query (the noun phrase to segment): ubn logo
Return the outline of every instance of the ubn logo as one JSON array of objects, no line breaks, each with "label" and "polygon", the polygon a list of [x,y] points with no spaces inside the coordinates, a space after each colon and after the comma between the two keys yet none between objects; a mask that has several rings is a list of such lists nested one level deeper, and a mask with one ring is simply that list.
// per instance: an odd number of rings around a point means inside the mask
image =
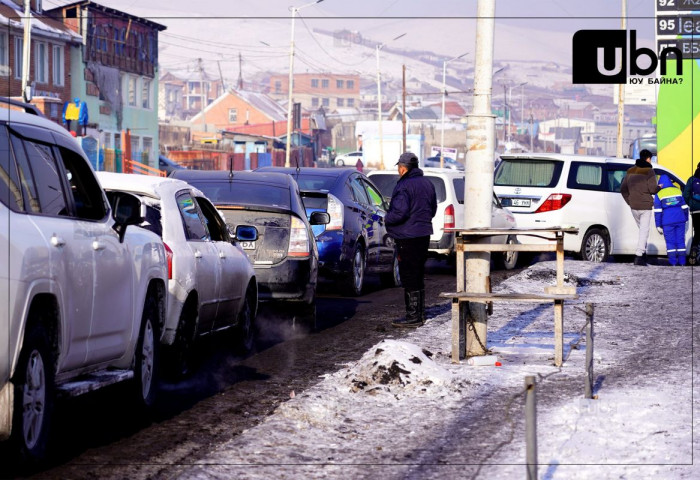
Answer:
[{"label": "ubn logo", "polygon": [[[622,84],[627,82],[627,59],[628,55],[626,30],[578,30],[573,37],[573,84]],[[649,48],[637,48],[636,31],[631,29],[630,34],[629,65],[629,75],[649,75],[655,71],[660,61],[661,65],[661,75],[666,75],[666,64],[668,56],[673,54],[677,60],[676,65],[677,75],[682,75],[682,55],[680,50],[674,47],[662,49],[660,58]],[[646,67],[640,67],[638,61],[642,57],[649,57],[650,64]]]}]

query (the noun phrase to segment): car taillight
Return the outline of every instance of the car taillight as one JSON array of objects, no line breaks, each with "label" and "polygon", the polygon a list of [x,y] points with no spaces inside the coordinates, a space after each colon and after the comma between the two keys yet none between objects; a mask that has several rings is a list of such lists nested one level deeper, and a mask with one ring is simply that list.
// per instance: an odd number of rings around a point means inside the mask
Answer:
[{"label": "car taillight", "polygon": [[170,247],[166,244],[164,242],[164,247],[165,249],[167,262],[168,270],[168,278],[171,279],[173,278],[172,272],[173,252]]},{"label": "car taillight", "polygon": [[562,208],[571,200],[572,196],[571,194],[560,194],[556,193],[550,195],[536,211],[535,213],[539,213],[558,210]]},{"label": "car taillight", "polygon": [[332,195],[333,194],[328,194],[327,208],[327,212],[330,216],[330,222],[326,226],[326,230],[342,230],[343,226],[344,212],[343,205],[338,198]]},{"label": "car taillight", "polygon": [[310,255],[309,242],[309,237],[304,223],[298,217],[292,217],[289,242],[288,255],[294,257],[307,257]]},{"label": "car taillight", "polygon": [[445,208],[444,217],[444,229],[451,228],[455,228],[455,215],[454,206],[451,204]]}]

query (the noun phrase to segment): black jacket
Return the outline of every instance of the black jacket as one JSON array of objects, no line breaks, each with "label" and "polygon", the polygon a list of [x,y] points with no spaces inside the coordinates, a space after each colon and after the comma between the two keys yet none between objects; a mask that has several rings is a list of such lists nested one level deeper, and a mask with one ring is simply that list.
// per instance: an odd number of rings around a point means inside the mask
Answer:
[{"label": "black jacket", "polygon": [[385,219],[389,235],[396,239],[402,239],[428,236],[433,233],[432,224],[432,219],[435,215],[437,208],[437,200],[434,186],[423,174],[422,170],[414,167],[400,178],[393,191],[389,209]]}]

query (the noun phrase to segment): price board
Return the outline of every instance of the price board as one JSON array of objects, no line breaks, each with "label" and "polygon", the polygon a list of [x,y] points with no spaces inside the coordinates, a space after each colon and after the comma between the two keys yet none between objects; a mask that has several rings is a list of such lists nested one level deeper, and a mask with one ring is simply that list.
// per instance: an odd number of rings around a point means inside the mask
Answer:
[{"label": "price board", "polygon": [[656,12],[662,12],[671,13],[681,11],[691,11],[696,10],[700,11],[700,0],[655,0],[656,4]]},{"label": "price board", "polygon": [[675,16],[657,16],[656,21],[657,30],[656,32],[658,36],[693,35],[700,35],[700,13],[696,15],[689,15],[687,14]]}]

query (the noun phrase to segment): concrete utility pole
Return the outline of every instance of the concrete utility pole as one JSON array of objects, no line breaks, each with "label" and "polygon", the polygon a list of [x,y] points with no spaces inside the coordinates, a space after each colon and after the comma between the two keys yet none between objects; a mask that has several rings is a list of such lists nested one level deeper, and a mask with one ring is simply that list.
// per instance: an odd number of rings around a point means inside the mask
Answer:
[{"label": "concrete utility pole", "polygon": [[[468,116],[467,139],[467,150],[465,172],[465,204],[471,208],[465,209],[465,228],[487,228],[491,226],[491,212],[493,185],[495,145],[494,132],[495,118],[491,111],[492,79],[495,21],[495,0],[477,0],[476,50],[473,110]],[[488,292],[490,280],[490,254],[486,252],[468,252],[466,256],[466,292],[483,293]],[[487,324],[486,305],[482,303],[469,302],[468,320],[473,321],[474,329],[467,329],[467,356],[482,355],[486,354],[487,340]]]},{"label": "concrete utility pole", "polygon": [[30,0],[24,0],[25,11],[24,20],[23,52],[22,63],[22,96],[25,102],[30,102],[32,94],[29,90],[29,80],[31,49],[31,17]]},{"label": "concrete utility pole", "polygon": [[[624,100],[625,84],[622,83],[618,85],[619,90],[619,94],[617,122],[617,146],[616,155],[619,159],[623,157],[624,120]],[[622,0],[621,30],[624,30],[626,36],[626,0]],[[627,60],[623,54],[622,62],[626,62]]]},{"label": "concrete utility pole", "polygon": [[201,58],[198,58],[198,64],[200,75],[200,83],[201,105],[201,111],[203,122],[204,128],[204,132],[207,132],[207,128],[206,119],[205,109],[207,105],[207,97],[205,91],[204,75],[205,76],[202,60]]}]

